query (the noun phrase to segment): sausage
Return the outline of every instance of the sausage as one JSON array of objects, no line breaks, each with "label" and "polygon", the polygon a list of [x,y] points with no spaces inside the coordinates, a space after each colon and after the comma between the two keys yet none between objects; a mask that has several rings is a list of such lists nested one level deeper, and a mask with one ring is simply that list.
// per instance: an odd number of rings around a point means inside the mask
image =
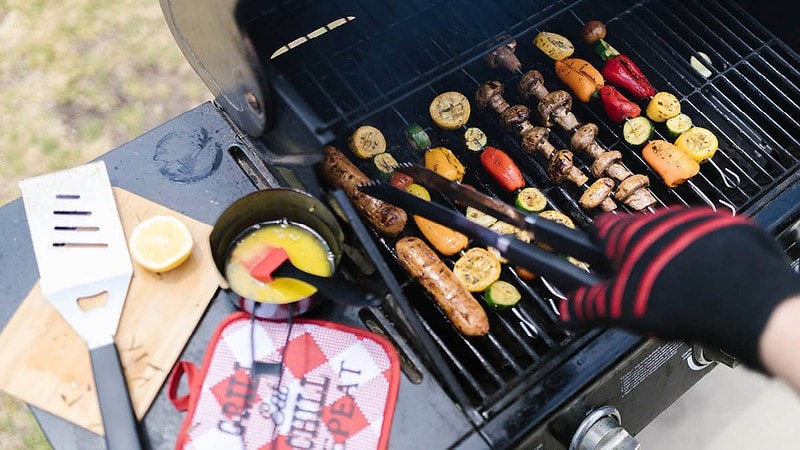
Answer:
[{"label": "sausage", "polygon": [[651,167],[663,180],[668,187],[676,187],[695,175],[699,172],[699,164],[674,145],[668,142],[661,140],[654,140],[647,143],[642,152],[643,157]]},{"label": "sausage", "polygon": [[325,155],[320,164],[321,173],[328,183],[335,187],[342,189],[352,201],[357,209],[380,233],[391,236],[395,236],[403,230],[407,221],[407,215],[404,210],[381,200],[371,197],[359,191],[358,186],[369,183],[370,179],[353,164],[349,160],[342,152],[331,146],[326,146],[324,150]]},{"label": "sausage", "polygon": [[397,242],[395,248],[398,259],[404,267],[423,287],[434,299],[459,332],[467,336],[482,336],[487,334],[489,330],[489,322],[485,312],[478,302],[427,244],[419,238],[409,236],[401,239]]}]

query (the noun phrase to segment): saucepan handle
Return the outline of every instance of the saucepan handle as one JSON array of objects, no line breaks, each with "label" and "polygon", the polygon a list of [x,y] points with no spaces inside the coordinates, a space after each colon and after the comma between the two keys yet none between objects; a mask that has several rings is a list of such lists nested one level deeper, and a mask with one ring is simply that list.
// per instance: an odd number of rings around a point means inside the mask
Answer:
[{"label": "saucepan handle", "polygon": [[113,342],[90,350],[90,356],[105,434],[105,439],[107,446],[110,450],[128,449],[135,450],[142,449],[142,442],[138,430],[136,417],[132,407],[126,382],[116,346]]}]

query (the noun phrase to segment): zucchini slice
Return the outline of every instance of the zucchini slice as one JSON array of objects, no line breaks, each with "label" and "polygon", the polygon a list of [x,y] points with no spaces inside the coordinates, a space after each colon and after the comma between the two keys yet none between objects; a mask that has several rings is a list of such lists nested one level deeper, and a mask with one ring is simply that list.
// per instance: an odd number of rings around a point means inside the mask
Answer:
[{"label": "zucchini slice", "polygon": [[676,138],[686,131],[692,127],[692,119],[687,115],[683,113],[671,118],[666,121],[666,126],[671,137]]},{"label": "zucchini slice", "polygon": [[534,39],[534,45],[548,56],[554,60],[562,60],[571,56],[574,52],[574,46],[566,37],[556,33],[548,32],[542,32],[537,34]]},{"label": "zucchini slice", "polygon": [[430,201],[431,199],[430,195],[428,191],[425,187],[417,183],[413,183],[407,187],[406,191],[412,194],[425,200]]},{"label": "zucchini slice", "polygon": [[483,248],[474,247],[467,250],[456,262],[453,268],[453,272],[465,287],[471,292],[480,292],[485,290],[493,283],[499,279],[501,271],[501,264],[493,254],[487,250]]},{"label": "zucchini slice", "polygon": [[468,149],[475,152],[479,151],[487,145],[488,141],[487,137],[483,131],[476,127],[470,127],[465,131],[464,136],[465,142]]},{"label": "zucchini slice", "polygon": [[490,227],[498,221],[498,219],[475,208],[470,206],[468,206],[466,210],[466,215],[467,219],[471,221],[479,224],[486,227]]},{"label": "zucchini slice", "polygon": [[518,193],[515,199],[515,205],[520,209],[527,212],[539,212],[545,209],[547,205],[547,200],[543,193],[538,189],[534,187],[526,187]]},{"label": "zucchini slice", "polygon": [[681,107],[679,99],[671,93],[662,91],[654,95],[648,104],[646,111],[646,115],[652,120],[656,122],[664,122],[669,119],[676,116],[681,113]]},{"label": "zucchini slice", "polygon": [[567,215],[555,210],[547,210],[540,213],[539,214],[540,217],[553,221],[572,229],[576,229],[574,223]]},{"label": "zucchini slice", "polygon": [[511,224],[503,222],[499,220],[489,227],[492,230],[500,234],[505,234],[512,235],[516,238],[528,244],[532,239],[531,234],[524,230]]},{"label": "zucchini slice", "polygon": [[652,135],[654,128],[651,122],[645,117],[641,116],[627,120],[623,127],[623,134],[625,141],[632,145],[641,145],[648,141]]},{"label": "zucchini slice", "polygon": [[619,56],[619,52],[602,38],[595,43],[594,48],[595,52],[605,61],[615,56]]},{"label": "zucchini slice", "polygon": [[381,153],[373,157],[373,162],[382,178],[387,179],[392,175],[399,164],[397,160],[389,153]]},{"label": "zucchini slice", "polygon": [[713,157],[718,147],[718,140],[714,133],[705,128],[695,126],[686,131],[679,136],[675,142],[675,146],[686,153],[690,157],[698,163],[704,162]]},{"label": "zucchini slice", "polygon": [[412,148],[419,151],[423,151],[431,147],[431,141],[428,135],[418,123],[413,123],[407,127],[404,132],[405,136]]},{"label": "zucchini slice", "polygon": [[502,280],[498,280],[489,286],[485,293],[484,298],[485,300],[490,306],[501,309],[515,306],[521,300],[521,295],[518,289],[512,284]]},{"label": "zucchini slice", "polygon": [[372,126],[366,125],[357,128],[349,138],[348,143],[350,148],[357,157],[364,159],[368,159],[374,156],[385,152],[387,144],[384,136],[380,130]]}]

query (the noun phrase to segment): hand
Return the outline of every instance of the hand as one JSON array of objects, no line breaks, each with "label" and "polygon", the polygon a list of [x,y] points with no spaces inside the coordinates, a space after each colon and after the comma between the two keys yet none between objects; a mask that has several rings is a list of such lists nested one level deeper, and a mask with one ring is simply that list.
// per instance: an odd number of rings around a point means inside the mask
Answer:
[{"label": "hand", "polygon": [[604,214],[595,223],[594,234],[612,264],[612,278],[589,288],[578,288],[561,306],[561,319],[568,326],[618,326],[639,333],[670,339],[674,338],[716,346],[734,355],[753,368],[764,371],[759,354],[759,339],[772,312],[783,300],[800,293],[800,278],[791,269],[773,238],[750,219],[712,211],[708,208],[680,208],[662,209],[655,214]]}]

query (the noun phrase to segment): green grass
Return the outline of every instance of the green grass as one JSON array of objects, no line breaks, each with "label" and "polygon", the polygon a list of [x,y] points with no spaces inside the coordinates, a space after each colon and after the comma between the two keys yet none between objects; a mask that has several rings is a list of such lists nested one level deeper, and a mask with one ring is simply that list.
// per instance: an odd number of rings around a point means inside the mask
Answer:
[{"label": "green grass", "polygon": [[[0,206],[19,196],[17,182],[24,178],[82,164],[209,99],[209,92],[184,59],[173,39],[164,20],[157,0],[72,0],[64,2],[48,0],[0,0],[0,110]],[[50,448],[26,405],[0,391],[0,449],[36,449]]]}]

